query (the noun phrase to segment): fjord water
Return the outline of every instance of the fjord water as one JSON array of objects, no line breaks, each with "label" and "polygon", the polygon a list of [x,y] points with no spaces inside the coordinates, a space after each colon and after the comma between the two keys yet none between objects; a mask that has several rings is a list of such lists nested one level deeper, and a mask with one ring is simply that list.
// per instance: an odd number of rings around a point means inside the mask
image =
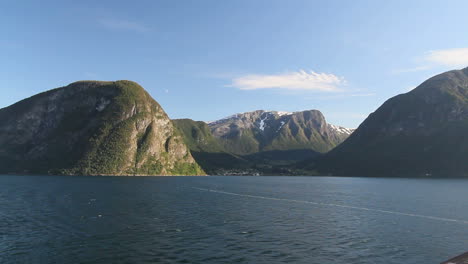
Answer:
[{"label": "fjord water", "polygon": [[439,263],[468,249],[468,180],[444,179],[335,178],[331,177],[75,177],[41,176],[0,176],[0,263]]}]

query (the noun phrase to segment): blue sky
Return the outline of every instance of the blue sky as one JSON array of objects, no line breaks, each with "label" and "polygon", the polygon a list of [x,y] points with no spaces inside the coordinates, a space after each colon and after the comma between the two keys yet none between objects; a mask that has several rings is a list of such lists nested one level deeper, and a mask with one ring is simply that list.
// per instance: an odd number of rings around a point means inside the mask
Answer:
[{"label": "blue sky", "polygon": [[330,123],[355,128],[373,111],[391,96],[407,92],[429,77],[441,72],[468,66],[468,1],[381,1],[243,0],[221,1],[216,0],[180,1],[33,1],[9,0],[0,2],[0,88],[2,92],[0,108],[32,95],[82,79],[105,80],[129,79],[140,83],[163,107],[171,118],[188,118],[207,121],[218,119],[231,114],[259,109],[290,111],[320,109]]}]

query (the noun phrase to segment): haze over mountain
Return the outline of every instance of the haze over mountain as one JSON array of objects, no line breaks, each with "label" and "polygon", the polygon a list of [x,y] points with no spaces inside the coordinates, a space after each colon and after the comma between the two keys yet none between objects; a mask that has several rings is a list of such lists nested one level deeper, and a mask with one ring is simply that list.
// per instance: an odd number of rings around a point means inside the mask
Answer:
[{"label": "haze over mountain", "polygon": [[16,173],[84,175],[200,175],[204,173],[193,159],[183,140],[162,108],[143,88],[136,83],[129,81],[103,82],[94,81],[80,81],[61,88],[48,91],[28,98],[8,107],[0,109],[0,173]]},{"label": "haze over mountain", "polygon": [[468,68],[461,70],[454,70],[440,74],[429,79],[410,92],[396,96],[388,100],[365,120],[353,134],[342,144],[325,155],[314,160],[302,163],[297,167],[309,170],[315,170],[315,174],[349,175],[358,176],[447,176],[451,177],[468,176]]}]

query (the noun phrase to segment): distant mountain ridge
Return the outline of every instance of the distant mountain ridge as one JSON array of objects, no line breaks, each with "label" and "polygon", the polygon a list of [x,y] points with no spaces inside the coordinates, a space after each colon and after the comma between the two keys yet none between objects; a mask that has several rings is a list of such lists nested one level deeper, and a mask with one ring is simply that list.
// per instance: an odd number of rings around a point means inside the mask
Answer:
[{"label": "distant mountain ridge", "polygon": [[427,80],[413,90],[405,94],[398,95],[388,100],[365,120],[349,138],[335,149],[321,157],[300,164],[297,168],[303,168],[318,174],[346,175],[355,176],[402,176],[413,177],[418,176],[427,177],[431,176],[452,177],[468,176],[468,68],[446,72],[435,76]]},{"label": "distant mountain ridge", "polygon": [[320,111],[315,110],[296,112],[292,113],[288,112],[258,110],[254,111],[236,114],[222,119],[206,123],[201,121],[195,121],[188,119],[173,120],[174,124],[178,127],[197,162],[207,171],[216,174],[244,172],[265,174],[270,173],[284,173],[280,167],[284,165],[316,156],[333,148],[349,136],[354,130],[326,123],[325,119]]},{"label": "distant mountain ridge", "polygon": [[233,153],[241,155],[251,154],[262,151],[300,149],[311,149],[321,153],[326,152],[338,145],[352,133],[354,129],[349,129],[342,127],[329,124],[325,121],[325,118],[321,112],[317,110],[311,110],[289,113],[291,112],[257,110],[255,111],[236,114],[216,121],[210,122],[208,124],[214,136],[220,140],[225,149]]}]

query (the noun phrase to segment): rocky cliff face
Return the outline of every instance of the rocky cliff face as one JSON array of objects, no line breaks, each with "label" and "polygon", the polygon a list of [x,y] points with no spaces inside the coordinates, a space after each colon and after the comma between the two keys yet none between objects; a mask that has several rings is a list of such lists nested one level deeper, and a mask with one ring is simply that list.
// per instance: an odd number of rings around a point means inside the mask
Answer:
[{"label": "rocky cliff face", "polygon": [[387,101],[366,119],[352,135],[341,145],[324,156],[314,161],[310,161],[305,167],[318,171],[322,174],[372,176],[468,176],[468,68],[440,74],[426,81],[409,93],[396,96]]},{"label": "rocky cliff face", "polygon": [[338,145],[351,134],[354,130],[328,124],[320,111],[314,110],[290,113],[286,112],[268,111],[260,110],[234,115],[208,124],[214,136],[219,139],[223,146],[230,152],[241,155],[250,154],[263,151],[301,149],[309,149],[319,152],[326,152]]},{"label": "rocky cliff face", "polygon": [[105,82],[89,81],[81,81],[31,97],[6,108],[0,109],[0,173],[39,173],[81,175],[182,175],[204,174],[194,160],[179,134],[174,128],[169,118],[157,102],[138,84],[128,81]]}]

